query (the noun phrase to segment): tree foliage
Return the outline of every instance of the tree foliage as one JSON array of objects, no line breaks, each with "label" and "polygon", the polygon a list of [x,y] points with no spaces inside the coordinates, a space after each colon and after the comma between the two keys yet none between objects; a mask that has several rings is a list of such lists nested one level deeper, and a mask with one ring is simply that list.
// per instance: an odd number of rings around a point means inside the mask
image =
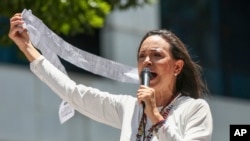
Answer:
[{"label": "tree foliage", "polygon": [[56,33],[68,36],[73,35],[80,33],[91,33],[92,29],[103,27],[106,16],[113,10],[116,9],[125,10],[131,7],[136,7],[151,3],[152,0],[1,0],[0,9],[0,25],[3,29],[0,29],[0,33],[1,37],[0,38],[1,44],[9,42],[8,41],[7,33],[9,29],[9,25],[8,20],[14,13],[20,12],[24,9],[31,9],[33,14],[37,16],[50,28]]}]

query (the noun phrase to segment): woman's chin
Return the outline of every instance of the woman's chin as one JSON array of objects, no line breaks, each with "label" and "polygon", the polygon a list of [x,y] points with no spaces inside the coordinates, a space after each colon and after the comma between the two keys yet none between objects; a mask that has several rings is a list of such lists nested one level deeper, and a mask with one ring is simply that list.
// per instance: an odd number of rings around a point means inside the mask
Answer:
[{"label": "woman's chin", "polygon": [[150,82],[150,87],[154,87],[157,86],[158,82],[159,81],[155,78],[153,79],[151,79]]}]

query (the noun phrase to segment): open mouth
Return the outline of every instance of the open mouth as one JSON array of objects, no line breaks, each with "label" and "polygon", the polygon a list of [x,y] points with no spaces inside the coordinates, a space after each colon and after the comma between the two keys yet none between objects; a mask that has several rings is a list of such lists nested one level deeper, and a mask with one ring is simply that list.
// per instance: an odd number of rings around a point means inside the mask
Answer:
[{"label": "open mouth", "polygon": [[150,79],[152,80],[156,78],[158,74],[154,72],[151,72],[151,76]]}]

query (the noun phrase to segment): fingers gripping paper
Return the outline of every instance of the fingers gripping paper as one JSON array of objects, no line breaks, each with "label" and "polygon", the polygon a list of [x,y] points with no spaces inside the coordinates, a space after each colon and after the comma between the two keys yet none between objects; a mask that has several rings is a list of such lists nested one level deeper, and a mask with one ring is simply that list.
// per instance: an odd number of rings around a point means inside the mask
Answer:
[{"label": "fingers gripping paper", "polygon": [[30,39],[33,45],[40,50],[45,57],[54,65],[60,70],[64,73],[67,74],[67,73],[64,67],[61,63],[59,57],[73,64],[78,67],[95,74],[121,82],[132,83],[138,84],[139,80],[137,72],[137,68],[129,66],[110,60],[100,57],[77,48],[68,43],[61,38],[52,31],[38,18],[32,14],[31,10],[23,9],[22,16],[24,21],[24,25],[27,29],[29,33]]}]

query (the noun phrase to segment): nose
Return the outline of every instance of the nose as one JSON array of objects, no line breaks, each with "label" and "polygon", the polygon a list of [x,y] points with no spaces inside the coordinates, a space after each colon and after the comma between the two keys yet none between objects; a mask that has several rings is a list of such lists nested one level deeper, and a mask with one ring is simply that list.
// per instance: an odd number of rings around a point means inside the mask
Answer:
[{"label": "nose", "polygon": [[144,61],[143,64],[144,67],[152,65],[152,62],[149,56],[147,56]]}]

